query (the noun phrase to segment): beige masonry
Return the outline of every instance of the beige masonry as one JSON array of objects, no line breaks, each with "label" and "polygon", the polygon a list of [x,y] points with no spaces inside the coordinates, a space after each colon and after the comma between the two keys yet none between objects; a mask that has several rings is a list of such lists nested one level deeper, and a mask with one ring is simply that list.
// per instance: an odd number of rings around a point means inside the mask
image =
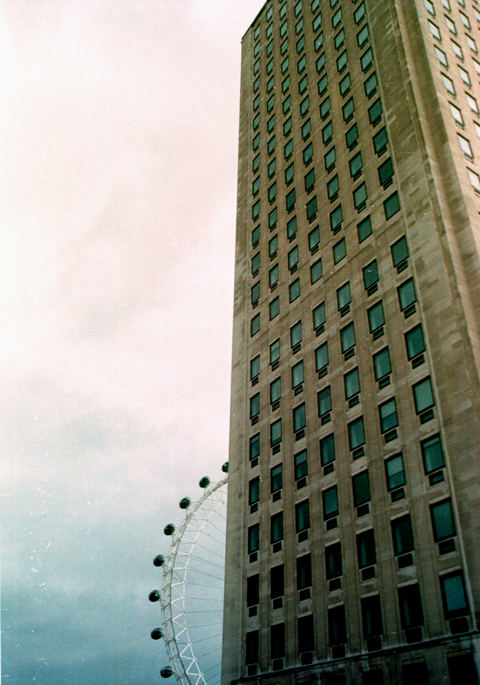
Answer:
[{"label": "beige masonry", "polygon": [[[479,670],[480,568],[480,114],[480,35],[480,2],[451,0],[272,0],[265,4],[242,40],[242,58],[226,572],[222,683],[235,683],[477,683]],[[340,542],[342,568],[326,568],[325,549]],[[321,462],[320,440],[334,434],[335,460]],[[352,448],[348,426],[363,416],[364,437]],[[327,514],[323,493],[337,486],[338,513]],[[330,386],[331,411],[319,417],[318,393]],[[394,264],[391,247],[405,236],[409,254]],[[425,448],[441,441],[443,459],[425,463]],[[351,302],[339,311],[336,291],[349,281]],[[353,322],[355,345],[342,350],[341,330]],[[297,526],[296,505],[309,499],[309,522]],[[324,301],[326,318],[323,327],[313,328],[312,310]],[[385,323],[372,326],[368,312],[381,300]],[[316,349],[328,342],[328,367],[316,369]],[[294,432],[293,410],[304,402],[306,424]],[[304,383],[292,388],[291,368],[303,360]],[[271,517],[283,511],[283,531],[271,541]],[[308,474],[296,472],[294,456],[307,449]],[[271,490],[271,468],[282,464],[282,488]],[[291,349],[290,328],[302,321],[302,343]],[[271,405],[270,383],[281,377],[281,398]],[[282,419],[281,441],[271,446],[271,424]],[[279,366],[270,363],[269,349],[280,338]],[[283,566],[283,589],[275,580],[272,594],[271,569]],[[326,184],[338,174],[339,193],[330,200]],[[250,417],[250,397],[260,393],[260,412]],[[312,284],[311,266],[322,258],[322,276]],[[360,150],[363,164],[352,176],[350,161]],[[298,246],[298,266],[289,269],[288,252]],[[303,576],[301,556],[311,558],[311,578]],[[315,185],[307,190],[303,177],[314,167]],[[287,221],[297,216],[297,234],[287,236]],[[269,271],[278,263],[279,281],[270,288]],[[335,146],[335,168],[326,168],[325,156]],[[291,298],[289,285],[300,278],[300,297]],[[316,195],[318,208],[314,217],[307,217],[307,206]],[[287,212],[286,195],[295,187],[295,207]],[[279,296],[279,314],[270,319],[270,302]],[[250,361],[260,355],[259,373],[251,378]],[[341,204],[343,219],[339,227],[330,216]],[[304,164],[303,150],[312,142],[313,160]],[[287,184],[284,170],[294,161],[294,180]],[[308,236],[318,227],[320,240],[317,250]],[[251,259],[260,254],[259,273],[252,274]],[[251,287],[260,283],[259,299],[252,302]],[[409,338],[416,354],[408,354],[405,336],[415,329]],[[285,159],[284,146],[292,139],[292,157]],[[452,117],[452,105],[461,111],[461,124]],[[252,335],[251,322],[259,314],[259,330]],[[269,227],[269,214],[277,207],[277,221]],[[276,252],[268,248],[275,235],[279,241]],[[259,434],[259,453],[249,444]],[[447,91],[445,77],[451,78],[454,94]],[[255,195],[252,183],[259,176],[261,185]],[[353,115],[343,108],[353,98]],[[344,238],[346,257],[336,247]],[[332,122],[331,139],[322,131]],[[276,180],[276,197],[267,194]],[[370,216],[371,234],[362,222]],[[368,196],[359,199],[363,182]],[[388,141],[381,145],[384,126]]]}]

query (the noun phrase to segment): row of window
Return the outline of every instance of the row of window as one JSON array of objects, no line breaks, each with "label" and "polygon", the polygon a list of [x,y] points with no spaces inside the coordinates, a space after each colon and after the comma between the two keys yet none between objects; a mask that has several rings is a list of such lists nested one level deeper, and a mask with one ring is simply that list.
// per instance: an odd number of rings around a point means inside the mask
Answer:
[{"label": "row of window", "polygon": [[[468,614],[469,610],[462,571],[458,570],[444,574],[439,577],[440,590],[443,604],[444,615],[447,620]],[[402,628],[407,631],[424,625],[424,620],[420,587],[416,582],[398,588],[398,601]],[[384,632],[380,594],[376,594],[361,598],[362,629],[365,639],[381,636]],[[347,643],[348,639],[347,623],[344,604],[329,608],[327,612],[328,634],[328,645],[333,647]],[[313,652],[315,648],[315,623],[312,613],[297,619],[297,653]],[[270,656],[273,660],[285,657],[285,623],[272,624],[270,631]],[[246,633],[246,664],[257,664],[260,659],[260,630],[254,630]],[[281,580],[276,580],[277,584],[281,584]],[[281,573],[276,572],[279,578]]]}]

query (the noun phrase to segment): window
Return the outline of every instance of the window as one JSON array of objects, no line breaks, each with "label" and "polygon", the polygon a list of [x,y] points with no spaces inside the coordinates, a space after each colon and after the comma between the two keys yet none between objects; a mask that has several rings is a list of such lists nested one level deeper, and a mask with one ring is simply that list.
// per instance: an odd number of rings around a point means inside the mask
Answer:
[{"label": "window", "polygon": [[[480,193],[480,177],[477,173],[472,170],[467,168],[467,172],[472,186],[477,193]],[[474,121],[474,125],[478,136],[480,137],[480,127]]]},{"label": "window", "polygon": [[296,35],[299,35],[303,30],[304,21],[303,23],[303,17],[299,19],[295,26],[295,31]]},{"label": "window", "polygon": [[295,505],[295,509],[296,531],[297,533],[307,529],[310,527],[309,508],[309,500],[307,499]]},{"label": "window", "polygon": [[306,56],[305,54],[298,60],[297,65],[297,70],[299,74],[303,72],[305,68],[306,64]]},{"label": "window", "polygon": [[259,476],[249,481],[249,506],[259,501],[260,497],[260,481]]},{"label": "window", "polygon": [[442,73],[441,75],[443,83],[445,88],[450,94],[455,95],[455,90],[453,82],[448,76]]},{"label": "window", "polygon": [[345,610],[343,605],[337,606],[328,610],[329,645],[332,646],[343,644],[347,641],[347,636],[345,614]]},{"label": "window", "polygon": [[331,433],[320,440],[320,447],[321,463],[323,467],[335,460],[335,446],[334,435],[335,434]]},{"label": "window", "polygon": [[479,114],[480,112],[478,106],[477,100],[473,97],[467,93],[465,95],[468,104],[470,108],[474,113],[475,114]]},{"label": "window", "polygon": [[271,446],[273,447],[281,443],[282,439],[282,423],[280,418],[273,422],[270,426],[270,436]]},{"label": "window", "polygon": [[357,230],[358,238],[359,242],[362,242],[372,234],[371,218],[368,216],[360,222],[357,226]]},{"label": "window", "polygon": [[269,258],[272,259],[276,257],[278,248],[278,234],[275,234],[269,241]]},{"label": "window", "polygon": [[273,58],[267,62],[266,69],[266,71],[267,75],[271,73],[273,70]]},{"label": "window", "polygon": [[330,111],[330,97],[328,96],[321,102],[320,107],[320,114],[322,118],[323,119],[324,119],[329,115]]},{"label": "window", "polygon": [[295,481],[306,476],[308,472],[307,452],[306,448],[295,455],[294,456],[294,467]]},{"label": "window", "polygon": [[269,179],[272,178],[275,173],[276,169],[276,158],[274,157],[275,158],[271,159],[268,165],[268,175]]},{"label": "window", "polygon": [[305,38],[303,34],[297,41],[296,46],[297,54],[300,54],[304,49],[305,42]]},{"label": "window", "polygon": [[292,367],[292,388],[296,388],[301,385],[304,381],[304,369],[303,360],[301,360]]},{"label": "window", "polygon": [[252,286],[251,291],[251,302],[252,306],[256,306],[258,303],[260,296],[260,282],[257,282]]},{"label": "window", "polygon": [[252,162],[252,170],[255,174],[259,169],[260,163],[260,156],[258,153],[254,158]]},{"label": "window", "polygon": [[402,455],[400,453],[385,460],[385,468],[387,487],[389,491],[406,484]]},{"label": "window", "polygon": [[247,577],[247,606],[249,607],[258,604],[259,600],[259,574],[252,575],[254,576]]},{"label": "window", "polygon": [[293,409],[293,429],[295,433],[301,430],[306,427],[306,422],[305,403],[302,403]]},{"label": "window", "polygon": [[361,174],[363,165],[362,156],[360,151],[355,154],[353,158],[349,161],[350,173],[353,179],[357,178]]},{"label": "window", "polygon": [[250,360],[250,379],[253,380],[259,376],[260,370],[260,355],[257,355],[257,356]]},{"label": "window", "polygon": [[351,85],[351,78],[350,73],[347,73],[345,77],[340,81],[339,86],[340,93],[343,97],[349,93]]},{"label": "window", "polygon": [[375,379],[379,381],[387,376],[391,373],[391,367],[389,351],[388,347],[386,347],[373,355],[374,368],[375,372]]},{"label": "window", "polygon": [[379,412],[381,429],[382,433],[384,433],[398,426],[398,418],[397,414],[395,398],[391,398],[391,399],[379,405]]},{"label": "window", "polygon": [[340,334],[342,351],[344,354],[350,350],[355,346],[355,333],[353,321],[346,326],[340,330]]},{"label": "window", "polygon": [[301,279],[297,278],[289,285],[289,301],[290,303],[296,300],[300,295],[300,280]]},{"label": "window", "polygon": [[290,77],[287,73],[287,75],[282,81],[282,93],[284,94],[289,90],[290,84]]},{"label": "window", "polygon": [[307,204],[306,208],[306,212],[307,220],[308,220],[310,224],[316,217],[318,208],[318,204],[317,197],[315,196],[311,198]]},{"label": "window", "polygon": [[437,25],[435,24],[430,20],[428,20],[429,29],[433,37],[439,40],[441,40],[441,36],[440,31]]},{"label": "window", "polygon": [[349,122],[353,116],[355,110],[353,97],[350,97],[345,103],[342,108],[343,117],[345,122]]},{"label": "window", "polygon": [[319,80],[317,86],[318,92],[321,97],[327,90],[328,84],[328,75],[325,73]]},{"label": "window", "polygon": [[[299,94],[303,94],[307,89],[308,85],[308,77],[306,73],[299,82],[298,85]],[[307,102],[306,106],[308,110],[308,97],[306,98]],[[301,113],[303,114],[306,112],[302,111],[302,107],[301,106]]]},{"label": "window", "polygon": [[315,633],[313,615],[309,614],[298,618],[297,622],[298,644],[298,649],[299,653],[310,652],[314,651],[314,639]]},{"label": "window", "polygon": [[464,58],[463,51],[461,46],[453,40],[451,40],[452,47],[454,54],[461,60],[465,59]]},{"label": "window", "polygon": [[268,199],[270,204],[273,203],[276,198],[277,194],[277,185],[276,180],[268,189]]},{"label": "window", "polygon": [[252,218],[255,222],[259,217],[260,211],[260,200],[257,200],[252,206]]},{"label": "window", "polygon": [[312,143],[310,143],[304,148],[303,153],[303,160],[306,167],[312,161],[313,155],[313,147]]},{"label": "window", "polygon": [[358,129],[357,124],[355,124],[345,133],[346,144],[349,149],[353,149],[357,143],[358,139]]},{"label": "window", "polygon": [[252,125],[254,130],[258,129],[260,122],[260,113],[257,113],[253,120]]},{"label": "window", "polygon": [[370,123],[374,126],[380,121],[383,113],[381,100],[377,99],[369,108],[368,113],[369,111],[369,117]]},{"label": "window", "polygon": [[296,4],[294,9],[295,15],[296,18],[301,12],[302,10],[302,0],[299,0]]},{"label": "window", "polygon": [[250,417],[251,419],[259,415],[260,409],[260,395],[261,394],[257,393],[251,397],[250,400]]},{"label": "window", "polygon": [[358,46],[360,49],[365,45],[369,38],[368,26],[366,23],[361,30],[357,33],[357,42]]},{"label": "window", "polygon": [[355,396],[359,394],[360,390],[360,385],[358,368],[355,368],[344,374],[344,381],[345,399],[348,400]]},{"label": "window", "polygon": [[302,132],[302,139],[305,140],[308,138],[311,132],[311,119],[309,118],[302,126],[301,130]]},{"label": "window", "polygon": [[398,591],[402,627],[406,629],[423,625],[423,617],[422,606],[419,588],[418,584],[412,584],[398,589]]},{"label": "window", "polygon": [[290,328],[290,337],[291,347],[293,348],[300,344],[302,340],[302,323],[303,322],[299,321]]},{"label": "window", "polygon": [[383,634],[383,626],[381,610],[380,595],[374,595],[368,597],[362,598],[361,602],[362,612],[362,618],[363,632],[366,639]]},{"label": "window", "polygon": [[309,249],[312,254],[318,250],[318,246],[320,241],[319,227],[317,226],[308,233],[308,238]]},{"label": "window", "polygon": [[354,506],[357,507],[365,503],[370,501],[370,494],[369,479],[368,470],[365,470],[352,477],[353,497],[354,502]]},{"label": "window", "polygon": [[257,630],[246,633],[246,665],[258,663],[259,659],[259,631]]},{"label": "window", "polygon": [[450,498],[431,505],[430,508],[431,519],[435,543],[448,538],[453,537],[456,533]]},{"label": "window", "polygon": [[282,464],[278,464],[271,468],[270,475],[270,487],[271,493],[277,492],[282,489],[283,483],[282,468]]},{"label": "window", "polygon": [[419,414],[434,406],[434,400],[430,377],[424,379],[413,385],[412,390],[413,390],[416,412]]},{"label": "window", "polygon": [[336,50],[338,50],[344,45],[345,32],[343,28],[335,35],[334,39],[334,43]]},{"label": "window", "polygon": [[277,377],[277,378],[273,380],[270,384],[270,403],[273,404],[279,401],[281,397],[281,377]]},{"label": "window", "polygon": [[335,516],[339,513],[338,502],[338,497],[337,486],[335,485],[322,492],[323,514],[324,521]]},{"label": "window", "polygon": [[339,178],[337,173],[327,184],[327,190],[328,196],[331,202],[337,198],[339,190]]},{"label": "window", "polygon": [[333,125],[332,121],[329,121],[324,127],[322,130],[322,139],[324,144],[327,145],[329,144],[332,138],[333,134]]},{"label": "window", "polygon": [[337,61],[337,70],[340,74],[346,67],[348,62],[347,54],[346,50],[343,50],[338,57],[336,63]]},{"label": "window", "polygon": [[387,137],[386,128],[384,127],[379,130],[377,134],[372,138],[375,151],[379,157],[386,150],[387,144]]},{"label": "window", "polygon": [[473,159],[473,154],[471,146],[469,141],[464,137],[457,133],[457,137],[460,147],[464,153],[466,157],[470,158],[468,159]]},{"label": "window", "polygon": [[300,113],[302,117],[306,115],[308,113],[309,109],[309,97],[308,95],[301,101],[300,106]]},{"label": "window", "polygon": [[288,136],[290,133],[292,129],[292,119],[290,115],[284,122],[283,125],[283,132],[284,136]]},{"label": "window", "polygon": [[360,60],[362,71],[366,72],[371,66],[373,62],[373,53],[371,48],[368,48],[365,53],[361,56]]},{"label": "window", "polygon": [[334,145],[325,155],[324,158],[325,168],[327,172],[331,171],[335,167],[336,159],[336,150]]},{"label": "window", "polygon": [[309,193],[314,189],[315,183],[315,169],[316,168],[312,167],[305,176],[304,179],[305,190],[308,194]]},{"label": "window", "polygon": [[438,60],[439,60],[440,64],[446,68],[448,68],[448,62],[446,54],[436,45],[434,45],[434,50]]},{"label": "window", "polygon": [[342,20],[342,12],[340,7],[332,16],[332,26],[334,29],[338,27]]},{"label": "window", "polygon": [[274,289],[277,286],[279,278],[279,267],[277,263],[275,266],[270,269],[269,274],[269,283],[270,289]]},{"label": "window", "polygon": [[310,279],[312,284],[316,282],[321,278],[322,274],[322,263],[321,259],[318,259],[315,263],[311,265],[310,270]]},{"label": "window", "polygon": [[433,16],[435,16],[435,11],[433,3],[431,0],[424,0],[424,5],[428,12]]},{"label": "window", "polygon": [[380,184],[385,188],[391,184],[393,175],[394,173],[393,168],[393,164],[391,158],[388,158],[378,169],[378,175]]},{"label": "window", "polygon": [[351,451],[356,449],[365,444],[365,437],[364,428],[363,417],[359,417],[348,424],[349,446]]},{"label": "window", "polygon": [[270,569],[270,596],[272,599],[283,596],[284,592],[284,564],[279,565],[275,566]]},{"label": "window", "polygon": [[464,584],[463,575],[459,570],[440,577],[443,605],[445,618],[448,619],[467,614],[469,613],[468,604]]},{"label": "window", "polygon": [[342,564],[341,543],[338,542],[325,547],[325,568],[327,581],[340,576],[341,576],[343,572]]},{"label": "window", "polygon": [[325,68],[326,60],[325,52],[322,52],[319,56],[316,61],[316,69],[318,74],[320,74],[323,70]]},{"label": "window", "polygon": [[297,558],[296,562],[297,570],[297,590],[300,590],[312,586],[311,559],[311,554],[307,554]]},{"label": "window", "polygon": [[315,352],[316,371],[319,372],[325,370],[328,365],[328,342],[325,342],[316,349]]},{"label": "window", "polygon": [[414,283],[413,278],[409,278],[409,279],[402,283],[397,289],[400,306],[402,312],[416,302],[416,296]]},{"label": "window", "polygon": [[359,568],[370,566],[376,563],[376,555],[374,533],[373,528],[357,535],[356,541],[357,545],[357,556]]},{"label": "window", "polygon": [[277,316],[279,315],[279,298],[277,295],[269,304],[269,319],[272,320]]},{"label": "window", "polygon": [[405,236],[402,236],[401,238],[391,245],[391,251],[393,266],[397,267],[406,261],[409,255],[408,248]]},{"label": "window", "polygon": [[459,13],[460,19],[465,27],[465,28],[470,29],[471,29],[471,25],[468,16],[461,11]]},{"label": "window", "polygon": [[250,460],[258,458],[260,451],[260,437],[259,432],[250,438],[249,443],[249,458]]},{"label": "window", "polygon": [[271,516],[270,535],[270,540],[272,544],[273,544],[283,539],[283,512],[279,512]]},{"label": "window", "polygon": [[248,528],[248,552],[249,554],[259,550],[259,524],[257,523]]},{"label": "window", "polygon": [[457,65],[458,70],[460,77],[465,84],[470,87],[471,87],[471,80],[469,74],[464,68],[459,65]]},{"label": "window", "polygon": [[296,198],[296,193],[295,188],[291,188],[293,189],[289,191],[286,196],[286,208],[287,212],[289,212],[293,210],[295,206]]},{"label": "window", "polygon": [[371,333],[373,333],[381,328],[385,323],[384,313],[383,308],[382,301],[380,300],[368,309],[369,327]]},{"label": "window", "polygon": [[270,344],[270,364],[274,364],[276,362],[280,359],[280,339],[276,339],[275,341]]},{"label": "window", "polygon": [[291,97],[289,94],[285,99],[282,104],[282,110],[284,115],[285,115],[290,111],[291,105]]},{"label": "window", "polygon": [[334,263],[336,264],[346,257],[346,243],[344,238],[343,238],[333,246],[333,251]]},{"label": "window", "polygon": [[354,14],[354,19],[356,24],[358,25],[365,17],[365,8],[364,3],[363,1],[355,11]]},{"label": "window", "polygon": [[423,333],[421,324],[419,324],[408,331],[405,335],[405,339],[407,354],[409,360],[419,355],[425,351],[425,345]]},{"label": "window", "polygon": [[413,536],[410,515],[408,514],[391,521],[392,536],[395,556],[398,556],[412,551],[414,548]]},{"label": "window", "polygon": [[343,215],[342,206],[338,205],[330,214],[330,223],[331,229],[334,233],[341,229],[343,219]]},{"label": "window", "polygon": [[421,441],[421,447],[425,473],[428,474],[440,468],[444,467],[444,459],[440,436],[436,435]]},{"label": "window", "polygon": [[[474,53],[478,52],[475,40],[470,36],[467,34],[465,35],[466,41],[469,47]],[[480,17],[477,17],[477,21],[480,21]],[[474,59],[474,66],[476,64]],[[475,13],[475,8],[474,11]]]},{"label": "window", "polygon": [[331,395],[331,390],[329,385],[327,387],[318,392],[317,396],[318,404],[318,409],[319,417],[323,417],[330,412],[332,408]]},{"label": "window", "polygon": [[289,241],[292,241],[295,237],[297,230],[297,221],[296,216],[293,216],[287,223],[287,236]]},{"label": "window", "polygon": [[260,329],[260,315],[258,312],[251,320],[250,329],[250,334],[252,338]]},{"label": "window", "polygon": [[323,38],[323,34],[321,31],[316,37],[314,41],[314,47],[315,51],[317,51],[323,47],[324,40]]},{"label": "window", "polygon": [[353,195],[354,205],[356,209],[360,212],[365,208],[367,199],[367,192],[366,183],[364,182],[353,191]]},{"label": "window", "polygon": [[364,82],[364,89],[365,93],[368,98],[372,97],[377,91],[377,79],[376,72],[373,72],[369,78]]}]

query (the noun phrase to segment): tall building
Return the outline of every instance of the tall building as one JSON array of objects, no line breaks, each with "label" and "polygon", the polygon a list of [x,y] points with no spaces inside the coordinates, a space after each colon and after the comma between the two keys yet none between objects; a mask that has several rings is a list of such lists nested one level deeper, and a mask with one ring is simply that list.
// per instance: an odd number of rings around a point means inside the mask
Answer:
[{"label": "tall building", "polygon": [[223,683],[436,683],[477,684],[480,661],[480,419],[480,2],[476,0],[268,0],[242,39],[242,56],[229,487],[223,661]]}]

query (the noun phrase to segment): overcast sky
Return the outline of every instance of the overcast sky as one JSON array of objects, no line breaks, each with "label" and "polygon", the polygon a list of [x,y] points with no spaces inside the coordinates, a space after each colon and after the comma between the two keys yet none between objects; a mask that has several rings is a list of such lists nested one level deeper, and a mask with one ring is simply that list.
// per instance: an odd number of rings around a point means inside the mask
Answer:
[{"label": "overcast sky", "polygon": [[177,503],[184,494],[198,499],[200,476],[221,479],[220,466],[227,459],[240,57],[240,39],[263,3],[253,0],[0,0],[0,318],[0,350],[3,380],[0,387],[2,567],[3,683],[10,685],[152,685],[165,662],[149,633],[159,622],[159,607],[147,601],[149,590],[160,585],[160,576],[151,558],[168,547],[162,526],[179,517]]}]

